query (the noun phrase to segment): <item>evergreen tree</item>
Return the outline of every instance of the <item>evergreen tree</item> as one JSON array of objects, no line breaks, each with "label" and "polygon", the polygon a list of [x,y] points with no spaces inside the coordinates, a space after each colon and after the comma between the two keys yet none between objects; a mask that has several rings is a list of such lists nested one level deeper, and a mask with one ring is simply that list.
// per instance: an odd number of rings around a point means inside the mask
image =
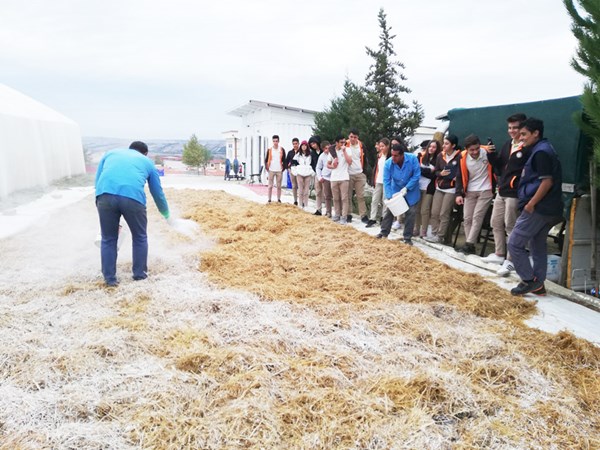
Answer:
[{"label": "evergreen tree", "polygon": [[396,54],[393,48],[391,30],[388,26],[384,10],[380,9],[378,17],[381,30],[379,47],[376,51],[366,47],[367,54],[374,59],[366,78],[364,86],[359,86],[346,79],[342,96],[331,100],[331,106],[321,113],[316,113],[314,132],[324,138],[332,141],[339,132],[346,135],[351,128],[357,128],[366,153],[368,166],[372,166],[375,162],[376,152],[373,146],[377,140],[383,137],[399,136],[405,139],[413,135],[416,128],[421,124],[423,117],[423,110],[417,102],[413,102],[411,109],[403,100],[402,96],[411,92],[402,82],[406,79],[401,70],[405,68],[401,62],[392,59]]},{"label": "evergreen tree", "polygon": [[374,60],[366,77],[366,83],[365,87],[368,110],[372,127],[370,131],[374,134],[375,138],[384,137],[400,136],[404,139],[413,135],[416,128],[421,124],[423,117],[423,111],[419,103],[414,101],[411,109],[401,97],[405,94],[410,94],[411,90],[401,83],[407,79],[401,71],[405,68],[404,64],[393,59],[396,55],[391,41],[397,36],[391,34],[392,28],[388,26],[384,9],[380,8],[378,15],[379,25],[381,30],[379,46],[376,50],[366,47],[367,54]]},{"label": "evergreen tree", "polygon": [[346,136],[351,128],[356,128],[363,131],[367,124],[365,113],[366,101],[364,90],[346,78],[343,90],[341,97],[335,98],[331,101],[331,106],[323,112],[319,112],[315,114],[315,121],[314,134],[319,135],[324,140],[334,141],[335,137],[339,134]]},{"label": "evergreen tree", "polygon": [[[587,14],[583,17],[579,12],[573,0],[563,0],[566,7],[573,21],[572,30],[579,43],[576,55],[572,60],[571,65],[579,73],[585,76],[588,80],[584,88],[584,92],[581,98],[584,111],[583,118],[579,117],[577,119],[579,125],[585,133],[593,139],[593,160],[596,168],[600,166],[600,38],[600,3],[596,0],[577,0],[579,7]],[[597,169],[594,170],[598,176]],[[597,175],[596,180],[600,179]]]},{"label": "evergreen tree", "polygon": [[182,158],[182,162],[187,166],[195,168],[199,175],[200,167],[204,167],[204,171],[211,156],[209,151],[204,146],[200,144],[194,133],[186,144],[184,144]]}]

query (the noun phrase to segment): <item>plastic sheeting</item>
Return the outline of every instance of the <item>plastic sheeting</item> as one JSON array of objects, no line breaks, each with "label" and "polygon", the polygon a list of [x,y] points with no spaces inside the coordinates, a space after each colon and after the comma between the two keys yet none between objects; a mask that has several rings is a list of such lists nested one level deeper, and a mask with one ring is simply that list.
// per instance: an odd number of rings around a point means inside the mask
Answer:
[{"label": "plastic sheeting", "polygon": [[0,83],[0,198],[5,198],[11,193],[19,190],[41,186],[45,186],[58,179],[84,173],[85,166],[80,129],[76,123],[46,106]]}]

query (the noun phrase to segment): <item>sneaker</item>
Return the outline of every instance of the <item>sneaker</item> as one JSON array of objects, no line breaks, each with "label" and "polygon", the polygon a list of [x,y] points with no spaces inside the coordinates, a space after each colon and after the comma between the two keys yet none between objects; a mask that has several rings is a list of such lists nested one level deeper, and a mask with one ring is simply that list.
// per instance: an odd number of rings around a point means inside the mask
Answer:
[{"label": "sneaker", "polygon": [[277,203],[281,203],[281,200],[280,199],[276,200],[279,202]]},{"label": "sneaker", "polygon": [[540,296],[545,296],[547,292],[546,291],[545,287],[542,283],[542,287],[541,288],[537,290],[532,292],[534,294]]},{"label": "sneaker", "polygon": [[352,221],[352,215],[347,215],[346,221],[349,223],[353,222]]},{"label": "sneaker", "polygon": [[476,253],[476,249],[474,244],[470,243],[465,243],[462,247],[458,249],[458,252],[465,254],[465,255],[470,254],[474,254]]},{"label": "sneaker", "polygon": [[375,236],[377,240],[378,239],[382,239],[387,238],[387,236],[382,234],[383,233],[380,233]]},{"label": "sneaker", "polygon": [[314,214],[314,215],[319,216],[323,215],[322,214],[320,210],[317,210]]},{"label": "sneaker", "polygon": [[368,215],[367,217],[366,215],[361,218],[362,223],[367,224],[369,221]]},{"label": "sneaker", "polygon": [[333,216],[332,219],[333,222],[338,222],[340,221],[340,217],[338,216]]},{"label": "sneaker", "polygon": [[502,276],[506,276],[515,271],[515,268],[512,262],[508,260],[505,260],[497,271],[497,275]]},{"label": "sneaker", "polygon": [[434,235],[430,237],[424,237],[425,241],[432,243],[439,243],[441,242],[441,238],[439,236],[435,235]]},{"label": "sneaker", "polygon": [[293,204],[296,206],[298,206],[298,202],[296,201],[295,200]]},{"label": "sneaker", "polygon": [[325,217],[330,218],[332,217],[332,214],[329,212],[328,211],[325,215]]},{"label": "sneaker", "polygon": [[482,258],[482,262],[496,264],[501,264],[505,261],[505,257],[504,256],[500,256],[494,253],[490,253],[487,257]]},{"label": "sneaker", "polygon": [[413,243],[411,239],[405,239],[403,240],[404,244],[411,246],[413,246]]},{"label": "sneaker", "polygon": [[271,203],[271,199],[270,200],[269,198],[268,203]]},{"label": "sneaker", "polygon": [[377,222],[374,220],[368,220],[368,222],[366,224],[366,228],[369,228],[374,226]]},{"label": "sneaker", "polygon": [[393,230],[399,230],[401,228],[401,224],[397,220],[393,222],[392,227]]},{"label": "sneaker", "polygon": [[341,219],[340,217],[339,224],[344,225],[348,224],[348,223],[347,219],[346,219],[342,217]]},{"label": "sneaker", "polygon": [[545,295],[545,287],[543,282],[534,279],[534,280],[528,282],[522,281],[518,284],[515,288],[511,289],[511,295],[517,296],[524,295],[528,293],[533,293],[535,294],[540,293],[540,295]]}]

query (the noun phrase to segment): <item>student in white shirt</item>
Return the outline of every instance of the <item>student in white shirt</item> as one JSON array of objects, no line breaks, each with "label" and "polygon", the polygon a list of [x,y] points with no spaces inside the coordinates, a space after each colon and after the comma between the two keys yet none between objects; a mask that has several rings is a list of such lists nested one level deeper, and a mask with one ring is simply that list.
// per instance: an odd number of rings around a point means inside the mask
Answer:
[{"label": "student in white shirt", "polygon": [[341,224],[346,224],[347,220],[349,204],[348,197],[349,174],[348,169],[352,161],[352,154],[350,148],[345,146],[345,137],[338,135],[335,142],[335,148],[330,153],[327,162],[327,166],[331,171],[331,184],[334,206],[334,213],[332,220]]}]

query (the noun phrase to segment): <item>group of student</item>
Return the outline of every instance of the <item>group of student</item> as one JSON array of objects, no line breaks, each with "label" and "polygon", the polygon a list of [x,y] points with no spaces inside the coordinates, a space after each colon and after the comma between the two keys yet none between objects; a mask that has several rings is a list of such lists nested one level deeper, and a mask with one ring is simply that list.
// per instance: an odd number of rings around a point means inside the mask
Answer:
[{"label": "group of student", "polygon": [[[476,135],[466,136],[460,149],[457,135],[447,134],[441,142],[435,139],[425,143],[420,153],[412,154],[400,138],[382,138],[376,144],[378,152],[371,179],[374,187],[370,213],[367,212],[364,195],[367,178],[364,172],[364,150],[357,130],[351,130],[347,138],[339,134],[332,144],[315,136],[306,141],[292,140],[293,149],[287,153],[279,145],[279,136],[273,136],[273,147],[268,149],[264,165],[269,175],[268,199],[271,203],[273,186],[277,186],[277,200],[281,202],[281,179],[283,171],[287,169],[291,177],[294,204],[307,209],[310,186],[314,183],[316,195],[316,215],[324,215],[341,224],[352,222],[352,197],[356,196],[359,216],[366,227],[374,227],[381,218],[381,230],[376,238],[387,238],[392,227],[399,228],[399,219],[404,221],[403,242],[412,246],[413,235],[435,243],[446,243],[449,224],[454,206],[462,208],[465,244],[458,250],[466,254],[476,253],[475,246],[489,206],[493,202],[491,221],[496,249],[483,261],[500,265],[498,275],[507,275],[515,269],[523,281],[512,291],[515,296],[530,292],[543,295],[546,270],[546,238],[551,226],[562,221],[561,171],[556,152],[543,136],[543,121],[518,113],[507,118],[509,138],[498,152],[491,140],[484,146]],[[403,195],[408,208],[402,218],[397,218],[386,208],[384,200],[392,199],[396,195]],[[529,262],[529,255],[534,260],[533,268]]]},{"label": "group of student", "polygon": [[[274,145],[266,151],[265,168],[268,173],[268,202],[272,201],[273,186],[276,186],[277,201],[281,203],[281,178],[284,170],[288,170],[291,180],[294,205],[307,210],[310,187],[314,185],[317,207],[314,215],[324,215],[339,223],[344,224],[352,221],[351,206],[353,191],[356,195],[359,213],[365,224],[368,220],[364,195],[367,178],[363,171],[364,165],[364,150],[357,131],[352,129],[347,138],[341,135],[337,136],[333,144],[328,141],[323,141],[317,136],[313,136],[307,141],[300,142],[296,137],[292,141],[292,149],[287,153],[279,144],[279,137],[275,134],[272,139]],[[323,214],[323,204],[326,210]]]}]

